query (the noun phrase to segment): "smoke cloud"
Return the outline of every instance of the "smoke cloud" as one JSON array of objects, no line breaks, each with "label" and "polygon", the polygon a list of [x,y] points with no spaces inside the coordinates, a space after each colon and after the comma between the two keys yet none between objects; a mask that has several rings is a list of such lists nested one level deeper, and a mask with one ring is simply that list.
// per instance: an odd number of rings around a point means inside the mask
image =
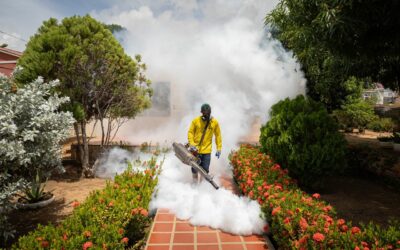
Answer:
[{"label": "smoke cloud", "polygon": [[[235,149],[244,136],[249,134],[253,124],[258,118],[262,123],[267,121],[269,108],[278,101],[287,97],[292,97],[305,92],[305,80],[298,64],[290,52],[285,51],[279,43],[271,38],[269,30],[263,23],[264,16],[275,6],[276,1],[252,1],[229,0],[177,1],[150,1],[146,4],[142,1],[134,6],[115,7],[91,14],[106,23],[116,23],[126,28],[121,41],[128,54],[132,56],[139,53],[148,67],[147,75],[153,82],[169,82],[171,86],[171,117],[141,117],[129,122],[121,128],[118,136],[135,143],[148,142],[186,142],[188,130],[191,120],[200,114],[200,105],[208,102],[212,108],[212,115],[220,124],[222,134],[223,148],[221,160],[213,157],[211,163],[211,173],[216,175],[216,181],[220,175],[231,175],[227,158],[231,150]],[[158,186],[158,193],[152,203],[152,207],[168,208],[177,214],[177,218],[189,219],[192,224],[207,225],[239,234],[260,233],[263,223],[259,216],[260,211],[257,203],[234,195],[223,189],[216,191],[207,183],[192,187],[190,168],[177,161],[171,154],[165,162]]]}]

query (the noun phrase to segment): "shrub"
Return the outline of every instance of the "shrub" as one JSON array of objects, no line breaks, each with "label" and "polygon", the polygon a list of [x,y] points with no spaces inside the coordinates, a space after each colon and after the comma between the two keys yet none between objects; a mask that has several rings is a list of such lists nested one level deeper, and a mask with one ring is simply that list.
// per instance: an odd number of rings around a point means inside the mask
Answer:
[{"label": "shrub", "polygon": [[356,127],[359,131],[359,132],[363,132],[369,123],[378,119],[374,112],[372,105],[365,101],[360,99],[356,100],[356,101],[343,105],[341,110],[336,110],[332,113],[338,121],[341,127],[350,132]]},{"label": "shrub", "polygon": [[75,208],[72,215],[63,221],[60,225],[56,226],[51,225],[45,226],[39,226],[37,230],[31,232],[26,236],[21,237],[17,243],[13,245],[13,249],[84,249],[89,246],[95,249],[122,249],[133,246],[131,249],[139,249],[145,243],[144,238],[147,234],[151,220],[148,217],[148,213],[147,208],[151,199],[151,195],[157,183],[157,178],[159,171],[155,161],[152,161],[150,166],[146,163],[147,169],[144,173],[140,172],[134,171],[130,165],[126,171],[120,175],[116,176],[114,182],[108,182],[105,189],[92,192],[85,202],[81,204],[76,201],[72,204]]},{"label": "shrub", "polygon": [[368,123],[367,128],[376,132],[392,132],[395,126],[395,124],[391,118],[378,118]]},{"label": "shrub", "polygon": [[345,152],[345,141],[342,135],[338,131],[337,123],[330,117],[322,105],[303,96],[299,96],[292,100],[288,99],[283,100],[272,106],[270,114],[270,119],[261,129],[260,143],[262,147],[262,152],[267,152],[280,164],[289,170],[289,172],[293,177],[298,178],[301,183],[305,185],[310,185],[326,175],[341,169],[345,164],[344,158]]},{"label": "shrub", "polygon": [[73,120],[71,113],[59,111],[60,106],[68,101],[68,98],[61,98],[51,93],[53,87],[57,86],[59,82],[55,81],[45,84],[41,78],[20,88],[13,81],[13,79],[0,75],[0,177],[1,181],[0,186],[0,206],[1,227],[0,236],[9,236],[10,234],[4,231],[6,223],[6,213],[11,209],[9,201],[23,186],[23,177],[28,181],[32,178],[39,172],[43,175],[49,175],[49,172],[57,168],[62,169],[61,162],[61,150],[60,141],[66,138],[69,133],[69,128],[72,124]]},{"label": "shrub", "polygon": [[400,238],[399,223],[395,222],[385,229],[371,223],[366,226],[356,227],[343,219],[337,218],[335,209],[327,203],[321,200],[319,194],[308,195],[297,187],[295,179],[289,178],[287,169],[283,169],[267,155],[261,153],[260,148],[247,145],[242,145],[239,150],[230,154],[230,160],[233,167],[234,177],[243,193],[252,199],[257,200],[268,221],[269,225],[265,230],[270,233],[280,249],[395,249],[400,248]]}]

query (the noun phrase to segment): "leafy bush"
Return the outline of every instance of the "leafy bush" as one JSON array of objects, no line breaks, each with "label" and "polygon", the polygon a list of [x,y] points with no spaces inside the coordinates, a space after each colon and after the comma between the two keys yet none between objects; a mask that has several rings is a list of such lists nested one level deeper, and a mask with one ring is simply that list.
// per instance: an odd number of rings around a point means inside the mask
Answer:
[{"label": "leafy bush", "polygon": [[371,223],[366,226],[356,227],[343,219],[337,218],[335,210],[332,206],[321,200],[319,194],[308,195],[297,187],[295,179],[289,178],[287,169],[283,169],[277,164],[273,162],[269,156],[261,153],[260,148],[247,145],[242,145],[239,150],[230,154],[230,160],[233,167],[234,176],[242,192],[250,198],[258,201],[268,221],[269,226],[265,228],[266,233],[270,233],[280,249],[395,249],[400,248],[400,240],[399,222],[394,222],[387,228],[381,228]]},{"label": "leafy bush", "polygon": [[395,126],[395,124],[391,118],[379,118],[372,121],[367,124],[367,128],[376,132],[392,132]]},{"label": "leafy bush", "polygon": [[335,110],[333,113],[339,123],[341,127],[350,132],[355,128],[359,129],[360,132],[363,132],[369,123],[373,121],[378,119],[374,112],[372,105],[360,99],[359,100],[343,105],[341,110]]},{"label": "leafy bush", "polygon": [[260,143],[262,147],[262,152],[268,152],[276,161],[289,170],[290,174],[294,177],[299,179],[302,184],[309,185],[322,179],[319,178],[331,173],[340,170],[345,164],[344,158],[345,152],[345,141],[342,135],[338,132],[338,128],[336,123],[328,114],[322,105],[310,99],[307,99],[303,96],[299,96],[292,100],[288,99],[283,100],[272,106],[270,114],[270,119],[261,129]]},{"label": "leafy bush", "polygon": [[6,213],[11,209],[9,201],[23,185],[23,177],[28,181],[38,172],[47,176],[51,171],[57,168],[62,169],[61,162],[61,150],[60,141],[64,139],[68,136],[70,127],[73,121],[72,115],[67,112],[59,112],[60,106],[68,101],[68,98],[61,98],[56,95],[52,94],[52,88],[58,85],[57,81],[46,83],[40,78],[33,82],[26,85],[22,88],[18,88],[11,78],[0,75],[0,177],[1,181],[0,186],[0,213],[1,227],[0,236],[10,236],[8,232],[3,231],[5,227]]},{"label": "leafy bush", "polygon": [[60,225],[56,226],[51,225],[45,226],[39,226],[37,230],[31,232],[26,236],[21,237],[17,243],[13,246],[13,249],[86,249],[90,247],[96,249],[124,249],[127,247],[133,247],[130,249],[140,249],[145,242],[145,238],[149,230],[149,226],[151,221],[148,217],[148,213],[147,208],[158,179],[159,168],[155,160],[145,164],[148,168],[144,173],[132,170],[131,164],[124,173],[115,177],[114,183],[108,182],[104,190],[98,190],[94,192],[81,204],[77,201],[72,204],[75,208],[73,214],[63,221]]}]

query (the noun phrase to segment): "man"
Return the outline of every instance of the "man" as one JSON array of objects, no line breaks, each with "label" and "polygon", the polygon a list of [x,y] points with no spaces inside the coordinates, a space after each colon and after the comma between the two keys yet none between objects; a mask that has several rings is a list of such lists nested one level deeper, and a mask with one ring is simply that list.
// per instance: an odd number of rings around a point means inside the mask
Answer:
[{"label": "man", "polygon": [[[201,107],[201,111],[202,115],[195,118],[192,122],[189,129],[188,134],[188,140],[192,150],[197,151],[200,159],[200,165],[208,174],[211,159],[212,145],[212,138],[215,134],[215,140],[217,148],[217,151],[215,155],[219,160],[220,154],[221,156],[222,141],[220,129],[218,121],[215,118],[211,117],[211,108],[209,104],[203,104]],[[198,174],[196,170],[192,168],[193,183],[197,183],[198,178]]]}]

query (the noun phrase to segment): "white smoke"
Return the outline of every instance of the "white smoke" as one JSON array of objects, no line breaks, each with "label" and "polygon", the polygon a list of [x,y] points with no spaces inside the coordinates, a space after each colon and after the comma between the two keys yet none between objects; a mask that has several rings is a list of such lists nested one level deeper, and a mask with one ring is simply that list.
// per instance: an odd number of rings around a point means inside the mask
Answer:
[{"label": "white smoke", "polygon": [[[305,80],[298,64],[291,53],[285,51],[278,42],[270,38],[270,33],[263,23],[264,17],[277,2],[257,0],[252,1],[231,0],[171,1],[151,1],[130,6],[114,7],[92,15],[106,23],[116,23],[126,28],[123,39],[123,45],[129,55],[140,54],[148,67],[147,75],[153,82],[164,81],[171,82],[171,118],[141,118],[127,123],[117,135],[137,144],[146,141],[158,142],[171,141],[187,142],[187,133],[191,120],[200,114],[201,103],[209,103],[212,108],[212,114],[220,124],[223,142],[222,159],[212,158],[210,172],[216,175],[230,175],[227,156],[231,150],[235,149],[241,138],[249,133],[254,119],[259,117],[263,123],[268,119],[267,114],[271,106],[278,101],[287,97],[292,97],[305,92]],[[209,183],[204,183],[194,188],[190,185],[191,175],[189,167],[180,164],[171,156],[165,163],[160,179],[157,198],[151,203],[153,207],[170,208],[179,218],[188,219],[193,223],[213,226],[229,232],[244,234],[260,232],[259,206],[256,202],[234,196],[225,190],[214,191]]]}]

